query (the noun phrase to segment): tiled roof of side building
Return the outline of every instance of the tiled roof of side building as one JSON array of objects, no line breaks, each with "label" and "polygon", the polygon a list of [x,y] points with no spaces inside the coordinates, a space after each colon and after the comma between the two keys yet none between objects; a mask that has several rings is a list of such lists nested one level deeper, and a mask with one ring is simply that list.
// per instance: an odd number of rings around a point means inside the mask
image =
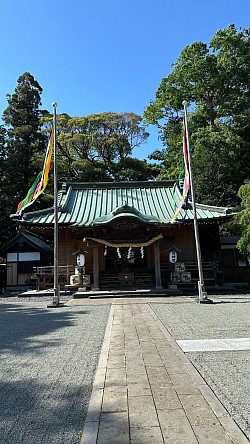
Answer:
[{"label": "tiled roof of side building", "polygon": [[36,235],[25,230],[19,230],[19,231],[16,236],[4,245],[0,251],[2,252],[0,253],[5,253],[10,247],[18,243],[21,239],[29,245],[30,245],[36,248],[40,251],[42,251],[49,255],[53,254],[53,250],[50,245],[49,245]]},{"label": "tiled roof of side building", "polygon": [[[59,214],[58,219],[59,224],[82,227],[90,227],[96,224],[107,223],[115,218],[123,216],[139,218],[142,222],[164,225],[171,223],[175,212],[181,197],[181,193],[174,181],[158,181],[130,182],[64,183],[58,195]],[[198,219],[205,221],[211,219],[219,219],[228,217],[230,210],[229,208],[208,206],[204,205],[196,204],[197,214]],[[39,224],[50,225],[54,223],[54,215],[53,208],[49,208],[43,210],[26,213],[23,217],[23,222],[30,224]],[[189,201],[189,205],[187,210],[181,209],[176,221],[180,221],[184,218],[186,222],[193,221],[193,216],[192,205]]]}]

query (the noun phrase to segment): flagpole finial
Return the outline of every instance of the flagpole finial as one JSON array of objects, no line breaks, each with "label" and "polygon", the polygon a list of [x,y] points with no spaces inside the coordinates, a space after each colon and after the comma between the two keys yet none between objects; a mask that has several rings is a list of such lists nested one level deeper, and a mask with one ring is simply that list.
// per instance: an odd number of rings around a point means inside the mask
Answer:
[{"label": "flagpole finial", "polygon": [[55,102],[53,102],[52,105],[55,109],[57,107],[57,103]]},{"label": "flagpole finial", "polygon": [[188,104],[186,100],[183,100],[182,104],[184,107],[185,108],[186,108]]}]

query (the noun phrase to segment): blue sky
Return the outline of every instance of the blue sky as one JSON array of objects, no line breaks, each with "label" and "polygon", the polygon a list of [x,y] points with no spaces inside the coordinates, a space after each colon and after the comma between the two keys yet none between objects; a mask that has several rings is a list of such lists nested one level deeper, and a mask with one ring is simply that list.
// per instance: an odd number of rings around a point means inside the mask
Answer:
[{"label": "blue sky", "polygon": [[[13,93],[19,76],[26,71],[30,72],[43,88],[42,107],[52,112],[52,101],[58,102],[57,113],[65,112],[72,116],[79,116],[107,111],[122,112],[133,112],[142,115],[145,108],[153,98],[161,80],[170,73],[171,67],[184,47],[194,41],[208,42],[218,29],[226,28],[230,23],[234,23],[237,28],[250,26],[250,11],[249,0],[214,0],[206,1],[198,0],[180,1],[158,0],[128,0],[124,1],[106,0],[45,0],[38,2],[31,0],[1,0],[0,55],[1,64],[0,73],[0,116],[7,106],[6,93]],[[151,126],[149,142],[132,152],[135,157],[144,158],[153,150],[161,147],[156,130]]]}]

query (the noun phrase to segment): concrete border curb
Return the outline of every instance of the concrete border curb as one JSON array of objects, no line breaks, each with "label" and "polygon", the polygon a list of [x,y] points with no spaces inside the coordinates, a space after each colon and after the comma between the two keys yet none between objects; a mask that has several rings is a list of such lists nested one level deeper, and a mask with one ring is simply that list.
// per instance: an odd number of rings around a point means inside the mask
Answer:
[{"label": "concrete border curb", "polygon": [[107,367],[108,358],[110,343],[111,334],[114,312],[114,308],[115,307],[111,306],[109,317],[104,337],[103,343],[97,368],[93,385],[87,416],[85,422],[82,436],[79,444],[95,444],[97,440],[101,410],[104,390],[104,386]]}]

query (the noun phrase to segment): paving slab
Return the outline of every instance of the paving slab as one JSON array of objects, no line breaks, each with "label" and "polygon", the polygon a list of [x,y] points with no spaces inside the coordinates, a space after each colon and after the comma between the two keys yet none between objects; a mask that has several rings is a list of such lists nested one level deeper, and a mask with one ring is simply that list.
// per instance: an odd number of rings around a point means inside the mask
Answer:
[{"label": "paving slab", "polygon": [[157,443],[160,444],[164,444],[164,442],[161,429],[160,427],[137,427],[131,426],[130,429],[130,444],[136,444],[140,443],[147,444]]},{"label": "paving slab", "polygon": [[233,351],[242,350],[250,350],[250,338],[237,338],[233,339],[229,338],[230,339],[226,338],[222,339],[213,339],[191,340],[177,340],[178,344],[184,352],[210,351],[222,351],[235,350]]},{"label": "paving slab", "polygon": [[[81,444],[187,444],[245,444],[249,442],[188,359],[185,354],[163,325],[146,300],[132,301],[128,298],[118,301],[114,297],[109,322],[109,332],[106,336],[105,360],[101,355],[100,359],[102,370],[106,359],[106,370],[97,372],[99,395],[94,392],[93,396],[97,398],[96,403],[96,411],[91,425],[91,412],[86,421],[86,425],[82,435]],[[100,375],[103,375],[103,384],[100,386]],[[100,405],[100,393],[102,393],[102,400]],[[91,427],[93,431],[91,438]],[[100,408],[98,413],[98,404]]]}]

